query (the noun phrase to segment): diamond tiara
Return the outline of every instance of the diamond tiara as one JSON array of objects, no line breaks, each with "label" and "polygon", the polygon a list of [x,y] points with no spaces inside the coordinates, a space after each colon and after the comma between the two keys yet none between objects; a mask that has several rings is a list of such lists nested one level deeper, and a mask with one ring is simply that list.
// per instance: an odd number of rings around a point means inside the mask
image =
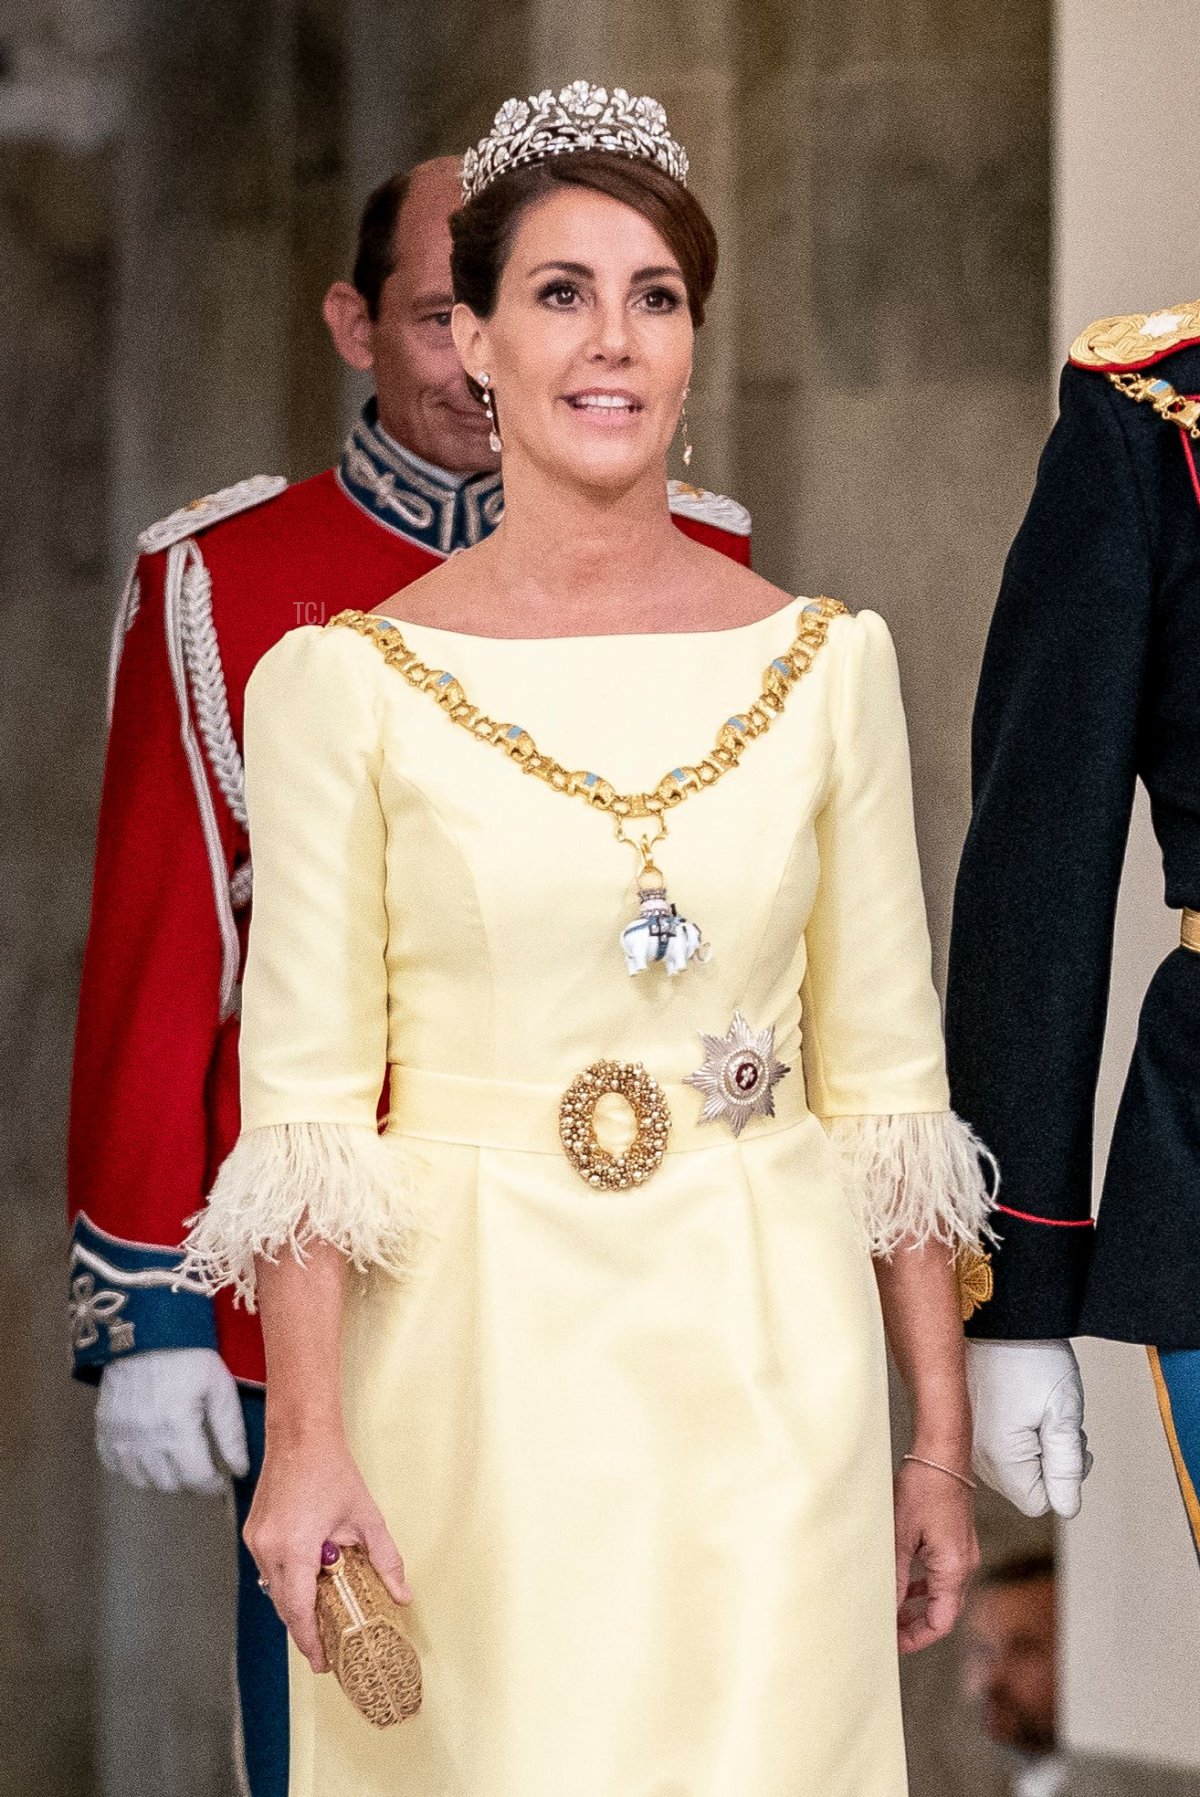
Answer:
[{"label": "diamond tiara", "polygon": [[506,172],[562,154],[592,150],[607,151],[652,162],[686,186],[688,159],[683,147],[671,137],[664,107],[650,96],[632,98],[624,88],[606,89],[581,80],[564,87],[556,94],[548,89],[526,100],[508,99],[496,114],[491,132],[464,156],[462,193],[465,204]]}]

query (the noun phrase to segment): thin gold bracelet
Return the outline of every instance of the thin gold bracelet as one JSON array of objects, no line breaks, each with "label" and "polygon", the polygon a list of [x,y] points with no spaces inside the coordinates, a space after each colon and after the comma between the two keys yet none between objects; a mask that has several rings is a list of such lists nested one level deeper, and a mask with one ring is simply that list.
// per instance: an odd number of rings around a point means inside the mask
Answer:
[{"label": "thin gold bracelet", "polygon": [[976,1482],[969,1477],[943,1464],[912,1453],[907,1453],[902,1456],[902,1460],[920,1464],[941,1471],[973,1491],[978,1489]]}]

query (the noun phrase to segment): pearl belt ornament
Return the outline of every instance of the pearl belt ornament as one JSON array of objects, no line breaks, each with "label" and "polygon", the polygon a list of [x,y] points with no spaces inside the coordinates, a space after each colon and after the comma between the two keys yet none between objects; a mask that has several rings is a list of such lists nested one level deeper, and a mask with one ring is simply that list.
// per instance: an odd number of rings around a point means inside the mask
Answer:
[{"label": "pearl belt ornament", "polygon": [[[593,1063],[573,1080],[562,1097],[559,1112],[559,1130],[564,1153],[581,1177],[593,1188],[624,1191],[640,1184],[661,1166],[671,1128],[671,1113],[661,1085],[646,1070],[643,1064],[602,1060]],[[635,1116],[637,1131],[633,1144],[623,1152],[615,1153],[601,1146],[594,1128],[595,1108],[601,1096],[615,1092],[628,1103]]]}]

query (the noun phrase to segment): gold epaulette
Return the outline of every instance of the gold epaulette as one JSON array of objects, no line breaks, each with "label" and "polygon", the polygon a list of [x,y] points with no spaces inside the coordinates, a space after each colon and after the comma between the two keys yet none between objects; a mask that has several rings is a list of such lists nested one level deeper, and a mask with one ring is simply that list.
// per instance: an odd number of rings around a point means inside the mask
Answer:
[{"label": "gold epaulette", "polygon": [[1137,314],[1099,319],[1089,325],[1072,343],[1068,360],[1077,367],[1108,373],[1135,372],[1151,366],[1178,350],[1200,342],[1200,300],[1147,315]]}]

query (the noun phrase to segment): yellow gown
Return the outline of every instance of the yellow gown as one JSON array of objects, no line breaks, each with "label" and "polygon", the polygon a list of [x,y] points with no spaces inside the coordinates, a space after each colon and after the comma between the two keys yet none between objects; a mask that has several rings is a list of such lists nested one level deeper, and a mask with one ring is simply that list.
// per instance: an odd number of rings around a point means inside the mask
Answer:
[{"label": "yellow gown", "polygon": [[[455,725],[353,629],[296,629],[264,657],[247,690],[246,756],[256,895],[242,1016],[244,1132],[192,1237],[211,1278],[252,1282],[252,1252],[280,1250],[298,1229],[337,1241],[361,1271],[347,1282],[343,1383],[350,1443],[407,1563],[425,1699],[418,1718],[380,1733],[293,1652],[291,1797],[901,1797],[906,1788],[898,1693],[885,1354],[871,1256],[907,1233],[974,1238],[984,1200],[972,1146],[950,1112],[913,829],[908,754],[894,655],[880,618],[841,616],[781,715],[721,782],[678,807],[657,856],[678,909],[702,926],[713,955],[672,978],[658,965],[630,978],[617,939],[635,909],[635,860],[604,815],[555,792]],[[405,624],[406,641],[493,717],[519,720],[546,753],[636,791],[708,750],[720,721],[759,693],[764,666],[791,644],[800,600],[761,622],[703,634],[496,640]],[[563,1156],[558,1101],[571,1079],[599,1058],[642,1063],[663,1087],[674,1121],[664,1161],[642,1186],[594,1190]],[[684,1081],[738,1010],[792,1069],[774,1090],[776,1112],[734,1134]],[[384,1064],[390,1064],[391,1111],[384,1137],[373,1124]],[[615,1142],[622,1121],[605,1102],[596,1127]]]}]

